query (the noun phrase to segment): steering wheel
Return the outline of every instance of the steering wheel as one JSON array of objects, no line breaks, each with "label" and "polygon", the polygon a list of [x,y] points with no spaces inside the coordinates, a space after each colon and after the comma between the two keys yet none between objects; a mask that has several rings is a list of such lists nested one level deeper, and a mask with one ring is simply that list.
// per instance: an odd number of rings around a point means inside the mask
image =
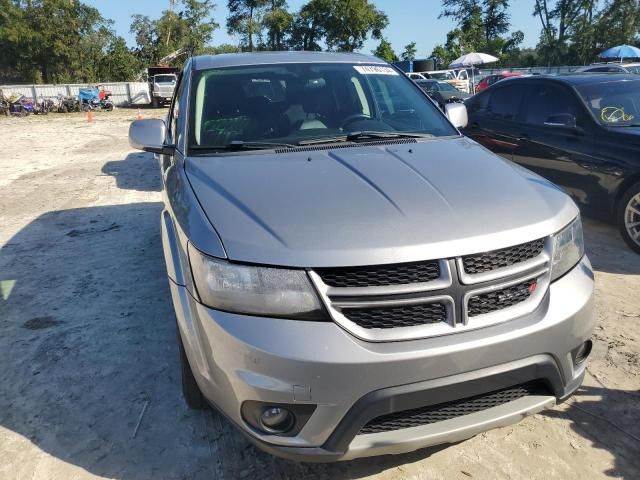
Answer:
[{"label": "steering wheel", "polygon": [[339,128],[344,129],[347,125],[359,120],[371,120],[372,116],[360,113],[356,113],[358,114],[353,114],[348,116],[343,120],[341,126]]}]

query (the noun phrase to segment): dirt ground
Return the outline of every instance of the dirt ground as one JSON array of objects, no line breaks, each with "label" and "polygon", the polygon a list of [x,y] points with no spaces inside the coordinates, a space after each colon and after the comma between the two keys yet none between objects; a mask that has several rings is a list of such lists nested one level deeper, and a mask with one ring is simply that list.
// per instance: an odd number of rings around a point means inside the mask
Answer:
[{"label": "dirt ground", "polygon": [[[595,346],[584,385],[572,401],[513,426],[491,431],[461,443],[402,455],[326,465],[296,464],[258,452],[214,412],[190,412],[181,399],[177,345],[160,239],[159,217],[161,206],[159,171],[151,155],[132,151],[125,135],[136,110],[119,110],[97,114],[95,124],[87,124],[84,114],[0,119],[0,479],[272,479],[547,479],[640,478],[640,256],[630,253],[611,226],[586,222],[586,241],[597,278]],[[164,111],[143,110],[144,116],[163,116]]]}]

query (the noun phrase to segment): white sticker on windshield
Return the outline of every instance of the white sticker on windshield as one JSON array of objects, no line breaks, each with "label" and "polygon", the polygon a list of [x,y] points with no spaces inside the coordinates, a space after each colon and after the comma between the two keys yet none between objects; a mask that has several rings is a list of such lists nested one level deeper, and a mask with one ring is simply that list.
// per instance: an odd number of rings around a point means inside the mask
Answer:
[{"label": "white sticker on windshield", "polygon": [[355,70],[364,75],[398,75],[398,72],[391,67],[387,66],[354,66]]}]

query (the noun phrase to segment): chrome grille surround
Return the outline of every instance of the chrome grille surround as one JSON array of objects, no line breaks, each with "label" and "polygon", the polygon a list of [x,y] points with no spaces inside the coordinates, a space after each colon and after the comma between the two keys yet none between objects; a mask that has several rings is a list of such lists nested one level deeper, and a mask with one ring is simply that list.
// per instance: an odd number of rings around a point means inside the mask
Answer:
[{"label": "chrome grille surround", "polygon": [[[547,292],[550,282],[550,270],[552,251],[552,238],[544,238],[544,247],[539,255],[516,264],[490,271],[472,275],[465,273],[461,257],[439,260],[440,277],[429,282],[398,285],[359,287],[332,287],[325,284],[317,271],[309,270],[309,275],[330,315],[337,324],[361,340],[373,342],[401,341],[445,335],[489,326],[518,318],[531,313],[538,308]],[[440,303],[446,306],[446,318],[440,322],[414,325],[418,322],[403,322],[411,325],[392,328],[364,328],[347,317],[348,309],[377,309],[426,304]],[[533,280],[538,284],[527,298],[502,309],[469,317],[467,304],[472,297],[506,289],[514,285]]]}]

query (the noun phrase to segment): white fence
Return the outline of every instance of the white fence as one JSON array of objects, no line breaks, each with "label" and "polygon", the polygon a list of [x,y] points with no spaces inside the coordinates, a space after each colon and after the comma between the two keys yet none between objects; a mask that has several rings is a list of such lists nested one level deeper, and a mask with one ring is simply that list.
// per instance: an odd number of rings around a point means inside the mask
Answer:
[{"label": "white fence", "polygon": [[[22,94],[30,98],[57,98],[60,94],[66,96],[77,96],[80,88],[85,88],[89,84],[64,84],[48,85],[0,85],[0,88],[6,97]],[[151,101],[147,82],[115,82],[113,83],[101,83],[106,90],[110,90],[113,94],[111,98],[115,105],[120,106],[149,104]]]}]

